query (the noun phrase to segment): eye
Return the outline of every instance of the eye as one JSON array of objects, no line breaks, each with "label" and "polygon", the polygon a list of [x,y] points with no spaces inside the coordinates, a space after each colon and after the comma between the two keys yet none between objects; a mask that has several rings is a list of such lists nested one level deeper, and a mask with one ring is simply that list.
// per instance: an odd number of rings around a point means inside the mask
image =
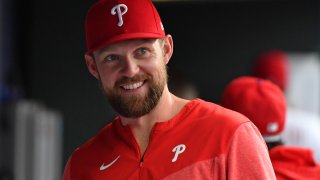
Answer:
[{"label": "eye", "polygon": [[104,60],[105,61],[114,61],[119,59],[119,56],[115,55],[109,55],[105,57]]},{"label": "eye", "polygon": [[139,48],[137,51],[137,55],[138,55],[142,56],[147,54],[149,52],[147,48]]}]

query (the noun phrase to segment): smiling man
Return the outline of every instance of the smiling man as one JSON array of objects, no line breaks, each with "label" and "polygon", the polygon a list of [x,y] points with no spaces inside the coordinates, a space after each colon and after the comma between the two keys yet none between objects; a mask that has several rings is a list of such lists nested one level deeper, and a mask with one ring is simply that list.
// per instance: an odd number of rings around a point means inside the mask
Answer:
[{"label": "smiling man", "polygon": [[171,43],[155,39],[140,39],[136,40],[128,40],[121,42],[115,43],[99,51],[93,53],[92,57],[85,55],[90,72],[99,80],[102,89],[109,101],[116,111],[124,116],[137,118],[150,112],[155,107],[161,96],[167,81],[166,65],[167,64],[172,53]]},{"label": "smiling man", "polygon": [[173,53],[173,40],[171,35],[166,35],[159,14],[150,0],[101,0],[93,5],[88,12],[86,20],[86,30],[87,50],[85,58],[89,72],[97,79],[103,92],[114,109],[118,114],[111,123],[104,127],[97,135],[75,150],[69,159],[64,171],[63,180],[94,180],[117,179],[276,179],[274,174],[265,143],[256,127],[244,116],[215,104],[198,99],[186,100],[173,95],[168,88],[166,67]]}]

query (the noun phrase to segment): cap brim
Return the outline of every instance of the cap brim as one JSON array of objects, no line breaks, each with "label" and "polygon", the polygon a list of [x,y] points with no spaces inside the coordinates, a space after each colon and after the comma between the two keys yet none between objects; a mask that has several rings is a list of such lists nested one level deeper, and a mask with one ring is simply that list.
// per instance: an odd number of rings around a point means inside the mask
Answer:
[{"label": "cap brim", "polygon": [[165,35],[161,34],[149,33],[130,33],[126,34],[123,34],[116,36],[106,41],[99,43],[95,46],[94,46],[90,49],[87,50],[86,54],[89,54],[99,49],[104,48],[114,43],[127,40],[134,39],[140,39],[157,38],[165,38]]}]

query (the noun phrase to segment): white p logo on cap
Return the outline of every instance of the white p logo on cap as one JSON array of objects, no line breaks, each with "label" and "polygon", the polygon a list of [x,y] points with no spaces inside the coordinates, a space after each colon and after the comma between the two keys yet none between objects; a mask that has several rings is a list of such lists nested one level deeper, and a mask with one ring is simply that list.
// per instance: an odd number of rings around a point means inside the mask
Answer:
[{"label": "white p logo on cap", "polygon": [[[111,14],[114,15],[116,15],[117,13],[118,17],[118,24],[117,24],[120,28],[123,24],[123,20],[122,16],[128,11],[128,7],[124,4],[117,4],[119,5],[115,5],[111,10]],[[125,11],[121,11],[121,8],[125,9],[123,10]]]}]

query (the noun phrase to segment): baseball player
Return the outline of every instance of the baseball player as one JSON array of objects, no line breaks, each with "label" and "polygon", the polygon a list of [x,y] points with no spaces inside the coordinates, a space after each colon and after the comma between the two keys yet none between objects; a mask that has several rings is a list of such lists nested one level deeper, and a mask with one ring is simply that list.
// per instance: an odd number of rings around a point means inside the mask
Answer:
[{"label": "baseball player", "polygon": [[[303,109],[297,104],[290,100],[290,96],[287,96],[286,126],[282,134],[282,140],[285,141],[286,145],[294,146],[298,146],[312,149],[314,152],[315,158],[317,162],[320,162],[320,117],[315,113],[310,112]],[[273,51],[268,51],[261,54],[257,57],[256,62],[253,67],[253,76],[260,78],[267,79],[271,81],[280,87],[284,94],[286,95],[291,86],[288,84],[293,84],[292,79],[288,76],[296,72],[292,72],[290,60],[287,53],[283,51],[279,50],[271,50]]]},{"label": "baseball player", "polygon": [[118,179],[276,179],[265,143],[257,128],[244,116],[215,104],[200,99],[186,100],[175,96],[168,90],[166,67],[173,53],[173,40],[171,35],[165,33],[164,27],[156,9],[150,0],[102,0],[97,2],[89,9],[86,19],[86,34],[87,50],[85,58],[89,72],[97,79],[103,92],[111,105],[118,115],[95,136],[74,151],[67,162],[62,180],[95,180]]},{"label": "baseball player", "polygon": [[245,76],[234,79],[225,89],[222,98],[222,105],[226,107],[241,113],[248,117],[257,126],[267,143],[271,160],[278,180],[299,179],[317,180],[320,179],[320,165],[315,162],[313,155],[313,151],[310,149],[300,147],[288,146],[283,145],[282,138],[282,134],[285,128],[286,118],[286,103],[284,94],[278,86],[270,81],[248,76]]}]

